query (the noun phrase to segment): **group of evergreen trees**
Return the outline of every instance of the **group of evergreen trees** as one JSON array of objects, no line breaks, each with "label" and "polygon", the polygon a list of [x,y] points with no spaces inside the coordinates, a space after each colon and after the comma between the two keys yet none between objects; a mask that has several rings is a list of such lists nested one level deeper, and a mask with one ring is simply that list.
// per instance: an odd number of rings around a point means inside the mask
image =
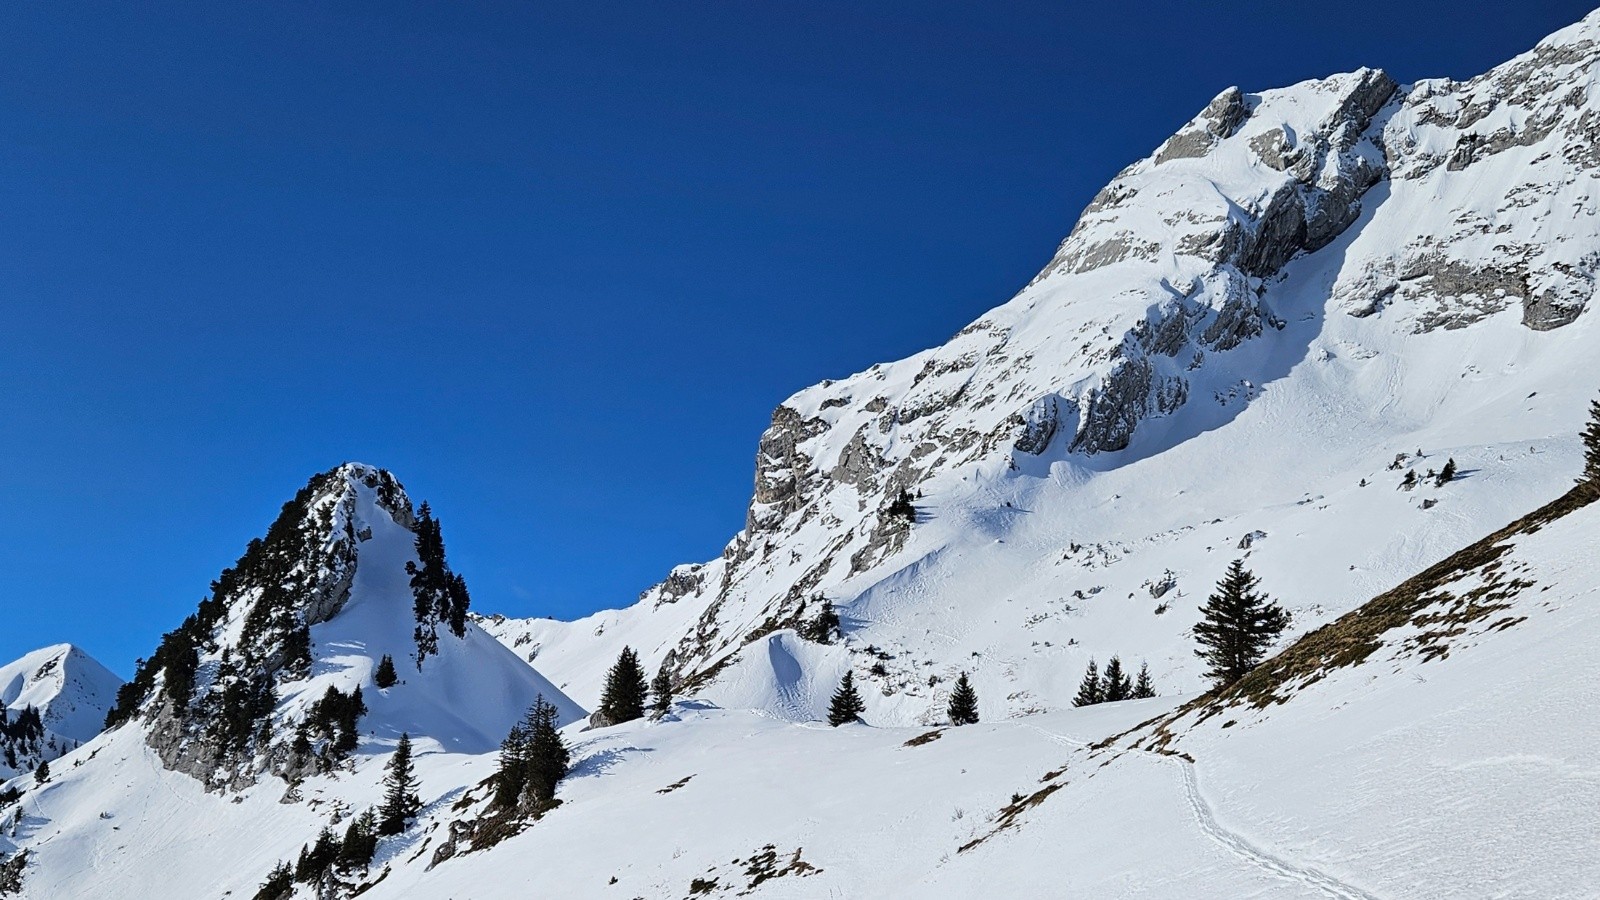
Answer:
[{"label": "group of evergreen trees", "polygon": [[429,505],[425,501],[420,508],[415,526],[417,562],[408,561],[406,566],[414,598],[414,613],[417,625],[414,632],[419,670],[426,657],[438,653],[438,626],[444,623],[457,638],[464,636],[470,599],[464,579],[448,568],[439,520],[433,518]]},{"label": "group of evergreen trees", "polygon": [[1079,707],[1129,699],[1143,699],[1157,696],[1146,664],[1142,663],[1136,679],[1127,675],[1118,656],[1112,656],[1103,675],[1099,673],[1096,661],[1091,658],[1072,704]]},{"label": "group of evergreen trees", "polygon": [[831,601],[823,596],[816,616],[802,623],[797,630],[801,638],[822,644],[830,644],[841,634],[841,620]]},{"label": "group of evergreen trees", "polygon": [[619,724],[642,717],[648,709],[659,716],[669,711],[674,694],[673,681],[664,666],[647,685],[642,667],[636,652],[626,645],[607,675],[600,705],[597,711],[599,721],[607,725]]},{"label": "group of evergreen trees", "polygon": [[558,709],[540,696],[527,712],[523,720],[513,727],[501,746],[498,766],[494,779],[494,808],[506,810],[537,810],[553,802],[556,787],[570,769],[570,752],[558,731]]},{"label": "group of evergreen trees", "polygon": [[353,874],[358,868],[365,873],[376,853],[379,838],[376,815],[369,809],[352,818],[341,839],[330,827],[324,827],[311,845],[303,845],[294,866],[283,860],[268,875],[255,896],[256,900],[282,900],[291,896],[296,883],[324,886],[340,874]]},{"label": "group of evergreen trees", "polygon": [[322,697],[310,707],[297,733],[293,747],[296,754],[303,757],[313,753],[312,736],[325,741],[320,758],[325,769],[345,757],[356,749],[359,735],[358,724],[360,717],[367,712],[360,685],[356,686],[351,694],[346,694],[330,685]]}]

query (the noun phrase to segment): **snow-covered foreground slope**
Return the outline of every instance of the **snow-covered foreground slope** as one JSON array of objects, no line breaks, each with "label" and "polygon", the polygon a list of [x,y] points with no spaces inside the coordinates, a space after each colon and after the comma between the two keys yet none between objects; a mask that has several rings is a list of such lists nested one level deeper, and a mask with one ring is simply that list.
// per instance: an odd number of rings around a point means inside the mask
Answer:
[{"label": "snow-covered foreground slope", "polygon": [[[35,650],[0,668],[0,703],[11,720],[30,708],[39,714],[44,733],[35,740],[8,741],[0,735],[0,747],[11,744],[9,756],[0,749],[0,781],[33,769],[39,760],[52,760],[75,745],[90,740],[101,730],[123,680],[78,648],[66,643]],[[17,767],[8,766],[9,758],[17,758]]]},{"label": "snow-covered foreground slope", "polygon": [[[1243,556],[1306,631],[1561,491],[1577,467],[1576,431],[1598,382],[1583,375],[1600,337],[1587,308],[1600,255],[1599,13],[1477,79],[1398,86],[1373,69],[1252,95],[1229,89],[1150,157],[1126,169],[1099,196],[1035,282],[937,349],[799,392],[778,409],[757,453],[756,487],[747,524],[716,561],[679,567],[632,606],[571,622],[485,618],[484,626],[584,704],[595,701],[607,667],[625,643],[704,697],[727,707],[755,705],[792,720],[817,718],[845,665],[868,683],[868,720],[885,725],[936,722],[956,673],[971,670],[988,717],[1062,708],[1089,659],[1146,660],[1165,693],[1198,691],[1202,679],[1187,637],[1199,605],[1231,559]],[[844,646],[777,655],[760,639],[810,616],[825,595],[844,615]],[[1424,479],[1451,458],[1463,475],[1447,486],[1397,490],[1408,472]],[[885,513],[901,488],[914,492],[918,520],[908,526]]]},{"label": "snow-covered foreground slope", "polygon": [[[1452,558],[1460,569],[1420,592],[1422,604],[1393,629],[1366,630],[1378,644],[1358,663],[1279,681],[1285,702],[1209,704],[1106,742],[1172,705],[1170,700],[1131,701],[944,730],[926,744],[906,745],[927,730],[788,723],[748,712],[688,709],[674,721],[617,727],[581,741],[579,773],[562,788],[563,807],[498,849],[387,878],[372,896],[508,898],[543,893],[577,897],[731,896],[757,885],[768,897],[921,897],[1036,896],[1239,898],[1587,897],[1599,875],[1600,768],[1592,750],[1600,740],[1593,685],[1600,679],[1600,607],[1592,565],[1600,523],[1600,506],[1588,506],[1495,545],[1510,548],[1490,558],[1473,551]],[[1390,609],[1381,597],[1370,616]]]},{"label": "snow-covered foreground slope", "polygon": [[[464,807],[461,794],[493,772],[493,757],[424,750],[419,766],[429,807],[418,827],[381,847],[369,898],[672,897],[896,897],[1051,896],[1230,898],[1587,897],[1600,871],[1594,810],[1600,807],[1600,773],[1592,749],[1600,739],[1592,686],[1600,676],[1600,611],[1592,569],[1600,506],[1588,506],[1507,536],[1450,558],[1452,567],[1380,598],[1269,664],[1267,683],[1173,709],[1174,699],[1133,701],[1027,716],[955,729],[830,727],[690,701],[659,723],[643,720],[593,732],[573,732],[575,768],[558,792],[562,805],[495,848],[430,863]],[[26,896],[135,896],[156,883],[175,896],[246,895],[276,859],[289,857],[336,810],[357,810],[378,795],[377,758],[362,759],[353,773],[311,786],[303,803],[283,805],[270,785],[248,790],[232,804],[171,772],[125,729],[74,754],[85,772],[27,795],[19,837],[74,894],[41,885]],[[1368,640],[1374,645],[1358,657],[1323,652]],[[235,862],[224,869],[203,864],[213,853]],[[1395,619],[1395,596],[1417,604]],[[137,848],[164,847],[158,861]]]}]

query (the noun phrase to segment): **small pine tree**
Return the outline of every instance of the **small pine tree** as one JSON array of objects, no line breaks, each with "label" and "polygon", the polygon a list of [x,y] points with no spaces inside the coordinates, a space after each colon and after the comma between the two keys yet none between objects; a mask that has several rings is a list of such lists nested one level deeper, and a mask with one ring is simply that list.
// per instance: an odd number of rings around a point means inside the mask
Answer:
[{"label": "small pine tree", "polygon": [[1580,482],[1600,487],[1600,401],[1591,401],[1589,420],[1581,434],[1585,459],[1583,473]]},{"label": "small pine tree", "polygon": [[381,689],[386,689],[398,683],[398,677],[392,656],[384,653],[374,675],[374,681],[376,686]]},{"label": "small pine tree", "polygon": [[1130,695],[1130,699],[1147,699],[1157,696],[1154,690],[1147,663],[1142,663]]},{"label": "small pine tree", "polygon": [[50,775],[49,762],[42,760],[35,769],[34,774],[35,784],[43,784],[49,781]]},{"label": "small pine tree", "polygon": [[1123,670],[1119,657],[1114,655],[1109,661],[1104,674],[1101,695],[1101,702],[1115,702],[1128,699],[1132,691],[1132,681]]},{"label": "small pine tree", "polygon": [[1201,646],[1194,652],[1208,664],[1206,675],[1218,688],[1234,683],[1259,664],[1269,646],[1289,625],[1290,615],[1258,589],[1259,580],[1235,559],[1202,610],[1202,620],[1194,626],[1193,633]]},{"label": "small pine tree", "polygon": [[372,810],[368,809],[352,820],[341,842],[337,860],[339,866],[348,871],[358,868],[367,869],[375,854],[378,838],[376,817]]},{"label": "small pine tree", "polygon": [[625,646],[608,675],[599,711],[612,724],[618,724],[640,718],[644,713],[648,689],[637,655],[631,648]]},{"label": "small pine tree", "polygon": [[386,791],[378,831],[380,835],[394,835],[404,831],[408,821],[421,809],[421,801],[416,792],[418,782],[415,776],[412,761],[412,746],[408,733],[403,734],[387,766],[388,773],[384,781]]},{"label": "small pine tree", "polygon": [[840,634],[841,626],[841,620],[830,599],[824,597],[817,615],[804,627],[802,636],[817,643],[830,644]]},{"label": "small pine tree", "polygon": [[847,669],[831,701],[828,719],[830,725],[836,727],[851,722],[859,721],[861,713],[865,710],[864,704],[855,686],[852,672]]},{"label": "small pine tree", "polygon": [[1457,473],[1457,468],[1453,458],[1450,458],[1436,477],[1435,484],[1436,487],[1441,487],[1453,480]]},{"label": "small pine tree", "polygon": [[1401,483],[1400,488],[1404,490],[1410,490],[1418,483],[1417,473],[1413,470],[1408,470]]},{"label": "small pine tree", "polygon": [[294,869],[285,861],[280,861],[271,871],[252,900],[285,900],[292,895],[294,887]]},{"label": "small pine tree", "polygon": [[913,525],[916,517],[916,511],[912,501],[912,497],[907,489],[902,488],[895,498],[885,510],[885,515],[893,519],[897,519]]},{"label": "small pine tree", "polygon": [[651,682],[651,692],[653,696],[652,709],[656,715],[664,715],[669,712],[673,698],[673,690],[672,679],[667,671],[663,666]]},{"label": "small pine tree", "polygon": [[1077,694],[1073,702],[1074,707],[1080,707],[1097,704],[1103,701],[1102,690],[1102,684],[1095,660],[1091,659],[1089,663]]},{"label": "small pine tree", "polygon": [[958,726],[977,723],[979,719],[977,696],[974,689],[970,685],[967,674],[963,672],[959,677],[952,692],[947,711],[951,725]]}]

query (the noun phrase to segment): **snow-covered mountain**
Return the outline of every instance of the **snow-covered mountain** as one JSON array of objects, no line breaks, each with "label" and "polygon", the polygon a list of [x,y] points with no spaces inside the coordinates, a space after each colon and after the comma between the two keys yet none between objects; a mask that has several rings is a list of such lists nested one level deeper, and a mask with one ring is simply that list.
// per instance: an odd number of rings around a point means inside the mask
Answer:
[{"label": "snow-covered mountain", "polygon": [[[624,643],[724,706],[756,706],[793,720],[816,719],[846,665],[871,684],[868,720],[883,724],[939,721],[953,675],[971,669],[990,717],[1061,708],[1089,658],[1146,659],[1164,690],[1188,693],[1203,684],[1187,637],[1199,604],[1231,558],[1242,555],[1309,630],[1563,489],[1574,471],[1576,427],[1598,382],[1578,375],[1596,343],[1587,305],[1600,261],[1600,91],[1595,90],[1600,18],[1594,15],[1470,82],[1432,80],[1404,86],[1371,68],[1254,95],[1230,87],[1149,156],[1120,173],[1090,204],[1051,262],[1012,300],[980,318],[939,348],[800,391],[779,407],[760,443],[748,523],[717,560],[679,567],[630,607],[575,621],[488,619],[483,625],[585,703],[592,701],[605,667]],[[812,614],[825,595],[844,615],[843,647],[808,645],[783,629]],[[1396,491],[1403,475],[1439,469],[1452,457],[1465,475],[1447,486]],[[914,495],[915,523],[887,513],[902,489]]]},{"label": "snow-covered mountain", "polygon": [[[6,727],[0,729],[0,782],[34,769],[40,761],[53,760],[99,733],[123,680],[80,649],[70,644],[60,644],[35,650],[0,668],[0,708],[6,711]],[[39,733],[22,734],[21,720],[38,716]],[[18,732],[14,736],[4,733],[7,729]]]},{"label": "snow-covered mountain", "polygon": [[[417,739],[422,815],[344,882],[366,898],[975,896],[1312,897],[1589,896],[1596,876],[1593,684],[1597,677],[1592,490],[1575,489],[1596,324],[1587,309],[1600,263],[1599,12],[1477,79],[1400,84],[1372,69],[1256,94],[1230,89],[1099,194],[1037,279],[939,348],[801,391],[780,406],[760,443],[748,522],[717,560],[679,567],[632,605],[574,622],[470,616],[435,529],[388,472],[352,463],[316,477],[120,692],[112,728],[60,760],[50,781],[13,779],[22,796],[0,816],[0,892],[19,873],[21,897],[252,896],[273,866],[380,801],[382,769],[402,731]],[[1207,694],[1189,631],[1224,567],[1241,557],[1295,618],[1275,657],[1230,690]],[[498,740],[539,695],[558,704],[574,767],[536,821],[487,818]],[[585,731],[579,720],[624,645],[673,679],[680,700],[667,716]],[[1085,665],[1112,657],[1150,667],[1160,697],[1070,708]],[[829,728],[817,721],[844,671],[863,684],[868,724]],[[942,729],[950,685],[968,671],[980,697],[981,724]],[[343,710],[359,687],[366,709],[350,735],[323,713],[331,689]],[[824,597],[842,616],[837,641],[806,638]],[[387,655],[401,681],[381,690],[373,677]]]}]

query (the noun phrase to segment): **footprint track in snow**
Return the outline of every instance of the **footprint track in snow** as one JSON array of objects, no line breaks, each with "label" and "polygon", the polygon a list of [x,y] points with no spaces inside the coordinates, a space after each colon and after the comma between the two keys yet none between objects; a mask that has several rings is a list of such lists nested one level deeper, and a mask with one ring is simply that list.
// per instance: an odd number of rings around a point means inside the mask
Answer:
[{"label": "footprint track in snow", "polygon": [[[1178,766],[1187,804],[1198,827],[1212,841],[1234,856],[1279,877],[1300,883],[1340,900],[1380,900],[1375,895],[1316,868],[1296,863],[1270,852],[1218,821],[1214,809],[1200,789],[1196,766],[1181,757],[1129,747],[1132,753]],[[1079,748],[1087,747],[1089,743],[1050,732],[1033,724],[1019,723],[1059,744]]]}]

